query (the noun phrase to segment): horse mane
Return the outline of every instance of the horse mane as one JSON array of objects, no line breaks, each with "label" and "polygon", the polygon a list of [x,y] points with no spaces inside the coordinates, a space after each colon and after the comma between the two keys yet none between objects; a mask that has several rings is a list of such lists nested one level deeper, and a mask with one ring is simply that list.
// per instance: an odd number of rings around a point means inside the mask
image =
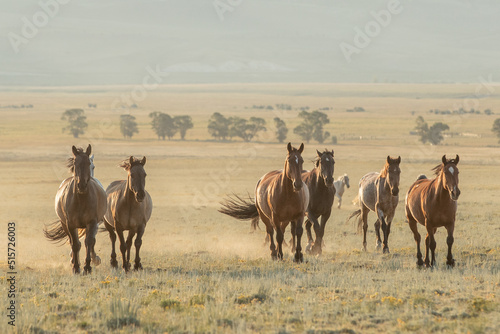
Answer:
[{"label": "horse mane", "polygon": [[380,173],[380,177],[383,178],[387,177],[389,166],[390,166],[388,162],[386,162],[383,168]]},{"label": "horse mane", "polygon": [[126,159],[120,163],[119,167],[121,167],[128,171],[133,167],[137,165],[141,165],[141,160],[134,157],[132,157],[133,161],[134,162],[130,163],[130,158],[128,159]]},{"label": "horse mane", "polygon": [[[74,173],[74,169],[75,157],[73,156],[67,159],[67,164],[66,166],[70,169],[71,173]],[[78,154],[78,155],[83,154],[85,154],[84,149],[79,147],[79,148],[76,149]]]},{"label": "horse mane", "polygon": [[442,171],[444,167],[444,164],[440,164],[432,168],[432,170],[437,177]]}]

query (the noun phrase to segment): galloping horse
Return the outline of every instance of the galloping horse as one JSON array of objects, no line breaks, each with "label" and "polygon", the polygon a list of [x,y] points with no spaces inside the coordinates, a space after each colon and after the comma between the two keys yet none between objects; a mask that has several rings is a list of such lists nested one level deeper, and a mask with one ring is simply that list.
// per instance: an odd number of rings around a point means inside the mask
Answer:
[{"label": "galloping horse", "polygon": [[349,178],[347,174],[345,174],[341,176],[334,182],[335,191],[335,195],[338,199],[338,209],[342,208],[341,207],[342,201],[342,197],[345,191],[345,187],[350,188]]},{"label": "galloping horse", "polygon": [[[242,220],[252,219],[253,220],[260,218],[264,223],[271,242],[270,247],[272,259],[283,259],[282,244],[286,227],[290,221],[295,222],[296,241],[294,261],[302,263],[303,259],[301,244],[301,239],[303,232],[303,221],[309,202],[309,193],[308,188],[303,186],[303,182],[301,176],[303,160],[301,155],[305,146],[302,143],[299,149],[292,147],[291,143],[288,143],[287,148],[288,152],[283,170],[272,171],[266,174],[258,181],[255,191],[256,197],[254,203],[246,201],[237,196],[230,198],[224,203],[219,211],[232,217]],[[276,237],[278,245],[278,250],[273,239],[274,229],[276,232]]]},{"label": "galloping horse", "polygon": [[[91,273],[91,259],[95,256],[94,247],[98,224],[102,220],[106,210],[106,195],[103,188],[90,176],[90,161],[91,145],[89,145],[85,152],[80,148],[72,147],[73,157],[68,160],[68,166],[73,174],[73,176],[63,181],[60,186],[55,198],[55,209],[60,221],[57,221],[44,229],[45,237],[53,241],[61,241],[68,237],[72,248],[72,255],[73,273],[80,273],[79,252],[81,245],[79,237],[85,234],[86,257],[84,269],[84,273]],[[81,231],[79,236],[79,229],[86,229]]]},{"label": "galloping horse", "polygon": [[[417,265],[421,266],[425,263],[426,267],[435,265],[435,253],[436,243],[434,235],[438,227],[445,227],[448,233],[447,240],[448,249],[447,260],[447,265],[454,266],[455,262],[451,252],[454,239],[453,235],[457,208],[457,201],[461,193],[458,187],[459,180],[458,176],[459,172],[457,165],[459,161],[459,157],[457,154],[455,159],[446,159],[446,154],[442,158],[442,163],[433,169],[435,173],[436,177],[430,180],[424,175],[421,175],[410,188],[406,196],[406,215],[417,245]],[[422,261],[422,255],[420,249],[420,243],[421,237],[417,228],[417,222],[425,226],[427,231],[426,241],[426,252],[424,261]],[[429,248],[431,251],[433,260],[429,260]]]},{"label": "galloping horse", "polygon": [[[151,197],[145,189],[145,182],[146,174],[144,167],[146,160],[145,156],[141,161],[131,156],[128,160],[124,161],[119,165],[126,170],[128,174],[127,180],[120,180],[112,182],[106,190],[107,198],[107,210],[105,216],[105,226],[109,234],[112,244],[112,250],[110,263],[115,269],[118,265],[116,258],[115,246],[116,238],[115,230],[120,240],[120,249],[123,261],[123,269],[127,272],[130,268],[130,253],[132,244],[132,240],[136,233],[135,245],[136,249],[134,270],[142,269],[141,261],[139,253],[146,224],[151,216],[153,205]],[[126,243],[125,241],[123,231],[129,231]]]},{"label": "galloping horse", "polygon": [[360,209],[351,214],[348,220],[355,216],[361,216],[359,221],[358,228],[362,225],[363,229],[363,247],[366,252],[366,234],[368,225],[367,222],[367,216],[370,210],[375,212],[378,218],[375,225],[377,240],[377,249],[381,247],[380,225],[384,234],[383,249],[383,253],[389,253],[388,241],[391,225],[399,199],[400,166],[401,157],[394,159],[388,156],[385,164],[380,173],[374,172],[369,173],[362,177],[359,183],[359,199]]},{"label": "galloping horse", "polygon": [[[309,192],[309,205],[307,211],[306,229],[308,238],[308,244],[306,251],[310,250],[312,254],[321,254],[324,233],[326,224],[331,214],[331,210],[333,203],[335,192],[333,175],[334,171],[334,152],[325,150],[323,153],[317,151],[317,156],[315,162],[315,167],[311,171],[303,172],[302,177],[303,182],[308,186]],[[313,224],[316,238],[313,243],[311,231],[311,226]],[[292,221],[292,235],[295,239],[295,231],[294,224]],[[318,220],[321,215],[321,224],[318,223]],[[292,241],[292,245],[296,244]]]}]

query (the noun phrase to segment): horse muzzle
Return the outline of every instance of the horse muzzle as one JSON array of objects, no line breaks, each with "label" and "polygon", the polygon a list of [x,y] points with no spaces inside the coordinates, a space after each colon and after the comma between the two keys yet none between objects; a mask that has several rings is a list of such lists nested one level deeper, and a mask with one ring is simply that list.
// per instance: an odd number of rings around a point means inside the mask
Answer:
[{"label": "horse muzzle", "polygon": [[461,193],[461,191],[457,188],[456,188],[450,192],[450,196],[453,201],[457,201]]},{"label": "horse muzzle", "polygon": [[330,188],[333,187],[334,183],[334,179],[332,178],[325,178],[324,181],[326,186]]},{"label": "horse muzzle", "polygon": [[392,191],[391,192],[392,196],[398,196],[399,192],[399,188],[394,188],[390,190]]},{"label": "horse muzzle", "polygon": [[300,182],[294,181],[293,184],[293,188],[294,192],[297,192],[301,190],[303,186],[303,182],[301,180]]}]

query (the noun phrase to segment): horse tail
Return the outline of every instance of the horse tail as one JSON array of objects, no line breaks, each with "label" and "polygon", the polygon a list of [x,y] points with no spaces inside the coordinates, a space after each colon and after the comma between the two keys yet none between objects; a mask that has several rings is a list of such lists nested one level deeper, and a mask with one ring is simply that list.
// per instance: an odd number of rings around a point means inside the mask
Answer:
[{"label": "horse tail", "polygon": [[354,205],[358,205],[360,201],[359,197],[359,193],[352,201],[352,202]]},{"label": "horse tail", "polygon": [[361,214],[362,210],[360,209],[359,209],[355,211],[347,218],[346,223],[349,222],[350,219],[354,217],[358,217],[359,221],[358,222],[358,226],[357,229],[359,234],[362,228],[362,219],[360,219]]},{"label": "horse tail", "polygon": [[242,198],[235,194],[231,195],[224,201],[226,202],[221,203],[222,207],[218,211],[222,213],[237,219],[241,220],[245,220],[252,219],[252,227],[258,227],[258,220],[259,214],[257,208],[253,199],[249,196],[248,201]]},{"label": "horse tail", "polygon": [[[62,226],[62,224],[60,220],[58,220],[45,226],[43,231],[46,238],[55,243],[60,243],[62,244],[67,237],[69,241],[69,238]],[[86,229],[84,228],[80,228],[82,229],[78,229],[78,237],[79,239],[86,235]]]},{"label": "horse tail", "polygon": [[55,242],[56,243],[62,243],[68,236],[62,226],[62,224],[60,220],[59,220],[44,226],[43,230],[44,234],[45,237],[51,241]]}]

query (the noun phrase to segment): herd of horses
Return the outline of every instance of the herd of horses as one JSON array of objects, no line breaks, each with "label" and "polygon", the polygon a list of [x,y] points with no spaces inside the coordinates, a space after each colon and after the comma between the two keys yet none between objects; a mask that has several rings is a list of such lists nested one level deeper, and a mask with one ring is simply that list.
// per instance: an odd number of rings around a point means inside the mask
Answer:
[{"label": "herd of horses", "polygon": [[[94,249],[99,223],[104,222],[104,231],[108,231],[112,246],[110,265],[117,268],[115,245],[118,234],[124,270],[130,271],[130,254],[134,235],[136,248],[134,270],[142,269],[141,260],[139,254],[146,225],[151,216],[153,206],[151,197],[145,189],[146,173],[144,169],[146,158],[138,159],[131,156],[120,165],[128,174],[127,180],[114,181],[105,190],[93,174],[93,157],[90,144],[85,151],[81,148],[72,147],[73,156],[68,159],[68,166],[73,175],[62,182],[55,198],[55,207],[59,220],[45,227],[44,234],[51,241],[60,242],[68,239],[71,246],[71,261],[74,274],[80,272],[79,252],[81,247],[80,238],[85,237],[86,254],[84,273],[91,273],[91,263],[97,265],[101,262]],[[303,170],[303,159],[304,143],[297,149],[289,143],[283,169],[269,172],[262,176],[255,187],[255,198],[244,199],[235,194],[225,199],[219,212],[241,220],[251,220],[254,228],[262,221],[265,225],[273,259],[283,259],[284,234],[287,226],[291,224],[292,248],[295,262],[304,262],[301,243],[304,221],[308,240],[306,251],[312,254],[321,254],[326,223],[330,217],[335,195],[339,198],[339,209],[345,186],[349,187],[349,177],[345,174],[335,181],[333,177],[335,161],[333,151],[317,152],[314,169],[307,171]],[[421,174],[408,190],[406,197],[406,216],[417,245],[417,265],[431,266],[435,265],[435,243],[434,234],[438,227],[445,227],[448,232],[447,242],[448,248],[447,265],[453,266],[455,262],[452,255],[453,234],[459,194],[457,165],[459,161],[458,154],[455,159],[442,158],[442,163],[434,168],[436,178],[430,179]],[[366,251],[367,216],[371,210],[378,216],[375,225],[378,248],[383,247],[384,254],[389,252],[388,240],[392,221],[399,201],[400,164],[402,159],[388,156],[381,171],[368,173],[359,182],[358,200],[360,208],[348,218],[359,217],[359,227],[363,229],[363,246]],[[421,237],[417,229],[417,221],[427,229],[425,258],[423,261],[420,246]],[[125,241],[124,231],[129,231]],[[311,231],[313,227],[315,234],[314,240]],[[379,233],[382,228],[383,241]],[[276,232],[276,244],[273,238]]]},{"label": "herd of horses", "polygon": [[[301,242],[304,219],[308,238],[306,250],[313,254],[321,254],[325,227],[330,216],[336,192],[333,181],[334,163],[334,152],[326,150],[322,152],[317,151],[315,166],[311,171],[302,170],[304,144],[297,149],[288,143],[284,169],[269,172],[260,178],[255,189],[255,198],[244,199],[234,194],[224,201],[219,211],[236,219],[252,221],[252,226],[257,226],[259,219],[265,224],[270,246],[272,259],[283,259],[284,232],[287,226],[291,224],[292,242],[291,248],[296,262],[303,262]],[[417,265],[433,266],[435,262],[435,254],[436,242],[433,236],[438,227],[445,227],[448,232],[447,242],[448,248],[447,265],[454,266],[455,262],[452,255],[453,235],[458,198],[460,194],[457,164],[460,156],[448,160],[444,154],[441,163],[434,168],[435,178],[429,179],[424,175],[420,175],[407,191],[405,204],[406,216],[417,246]],[[377,218],[375,225],[378,249],[383,246],[383,253],[389,253],[388,240],[392,222],[399,199],[400,167],[401,157],[395,158],[388,156],[381,172],[371,172],[363,176],[359,183],[358,201],[360,208],[351,214],[348,220],[354,217],[359,217],[359,225],[363,231],[363,247],[366,252],[367,217],[370,211],[376,212]],[[420,248],[421,237],[417,229],[417,222],[425,226],[427,231],[425,260],[423,260]],[[311,226],[313,226],[316,238],[312,239]],[[277,248],[274,242],[274,233],[276,233]],[[383,241],[380,234],[382,228]]]}]

